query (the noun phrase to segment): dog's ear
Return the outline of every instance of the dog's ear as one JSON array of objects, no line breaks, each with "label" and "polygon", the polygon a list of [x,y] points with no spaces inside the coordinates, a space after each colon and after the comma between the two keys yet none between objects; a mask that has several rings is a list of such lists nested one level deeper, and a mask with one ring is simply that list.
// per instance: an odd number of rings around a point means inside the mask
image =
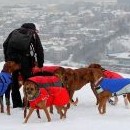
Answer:
[{"label": "dog's ear", "polygon": [[98,69],[102,68],[100,64],[93,63],[95,64],[91,64],[87,67],[90,68],[100,68]]}]

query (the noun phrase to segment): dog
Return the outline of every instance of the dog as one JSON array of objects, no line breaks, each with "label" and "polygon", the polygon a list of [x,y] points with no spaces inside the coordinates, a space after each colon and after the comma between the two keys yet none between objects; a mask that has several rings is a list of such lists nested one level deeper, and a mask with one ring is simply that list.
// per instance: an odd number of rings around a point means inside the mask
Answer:
[{"label": "dog", "polygon": [[[115,78],[113,79],[118,78],[123,78],[121,75],[115,72],[108,70],[104,68],[99,64],[97,64],[93,63],[95,64],[91,64],[87,67],[90,68],[96,68],[101,69],[105,78],[113,78],[111,79]],[[114,101],[111,99],[108,100],[108,102],[112,105],[116,105],[118,101],[118,99],[117,95],[114,95]],[[125,94],[123,94],[124,102],[126,107],[128,107],[128,102],[127,98]]]},{"label": "dog", "polygon": [[51,121],[51,118],[49,113],[47,107],[49,107],[53,105],[56,107],[57,111],[60,115],[60,119],[65,118],[66,118],[67,108],[66,106],[69,102],[69,96],[68,92],[65,87],[62,86],[62,83],[58,77],[54,76],[36,76],[29,78],[24,84],[24,90],[23,88],[24,94],[24,95],[27,99],[29,101],[30,107],[29,112],[24,121],[24,123],[28,123],[27,122],[32,113],[35,109],[43,109],[49,122]]},{"label": "dog", "polygon": [[11,76],[12,78],[11,74],[15,71],[19,69],[20,69],[21,66],[19,66],[21,65],[13,61],[7,61],[9,62],[5,62],[5,63],[2,70],[0,74],[0,101],[1,109],[1,113],[4,113],[4,109],[3,96],[5,94],[7,109],[7,115],[8,115],[12,114],[10,112],[10,84],[12,81]]},{"label": "dog", "polygon": [[102,114],[106,113],[106,104],[107,100],[115,94],[119,96],[120,95],[127,94],[127,98],[130,103],[130,79],[128,78],[111,79],[107,78],[103,78],[99,81],[98,85],[94,85],[96,86],[95,88],[98,94],[99,100],[99,104],[98,109],[100,114]]},{"label": "dog", "polygon": [[[55,71],[59,71],[59,70],[63,69],[63,67],[54,65],[50,65],[52,66],[46,66],[42,67],[42,69],[36,66],[32,68],[32,77],[37,76],[54,76],[55,75]],[[29,103],[25,97],[23,97],[23,101],[24,111],[24,119],[26,117],[27,109],[28,107],[29,109]],[[19,84],[23,85],[23,81],[20,75],[19,80]],[[53,114],[53,108],[54,107],[50,106],[50,113]],[[40,118],[40,114],[38,109],[37,111],[37,115],[39,119]]]},{"label": "dog", "polygon": [[[115,95],[113,94],[119,95],[126,94],[127,96],[128,101],[130,102],[130,79],[126,78],[115,78],[117,79],[104,78],[102,75],[101,77],[102,71],[101,69],[93,68],[88,68],[90,72],[88,76],[90,81],[88,82],[91,82],[95,85],[93,86],[97,94],[98,100],[98,109],[100,114],[105,114],[106,112],[106,104],[109,98],[113,96]],[[114,86],[116,87],[113,87]]]},{"label": "dog", "polygon": [[[65,86],[66,86],[70,96],[70,100],[74,99],[73,98],[73,94],[74,96],[75,91],[79,90],[85,85],[88,83],[90,83],[91,87],[96,97],[96,93],[94,88],[93,90],[94,87],[92,87],[94,85],[90,82],[90,78],[87,76],[90,76],[89,72],[90,73],[91,73],[90,69],[86,68],[88,67],[84,67],[82,68],[75,69],[69,68],[65,68],[61,70],[61,72],[58,71],[60,70],[56,71],[55,70],[55,75],[56,75],[60,78],[64,85]],[[74,104],[76,105],[78,103],[78,99],[77,98]],[[68,104],[68,109],[70,106],[70,104]]]}]

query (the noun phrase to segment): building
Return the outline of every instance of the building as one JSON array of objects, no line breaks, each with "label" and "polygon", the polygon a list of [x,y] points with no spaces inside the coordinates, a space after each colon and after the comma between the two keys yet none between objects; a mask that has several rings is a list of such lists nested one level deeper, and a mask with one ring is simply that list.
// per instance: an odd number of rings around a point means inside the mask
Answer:
[{"label": "building", "polygon": [[112,60],[115,61],[116,64],[122,66],[130,66],[130,52],[126,52],[122,53],[119,53],[107,54],[109,62],[110,61]]},{"label": "building", "polygon": [[117,0],[118,4],[125,4],[130,5],[130,0]]}]

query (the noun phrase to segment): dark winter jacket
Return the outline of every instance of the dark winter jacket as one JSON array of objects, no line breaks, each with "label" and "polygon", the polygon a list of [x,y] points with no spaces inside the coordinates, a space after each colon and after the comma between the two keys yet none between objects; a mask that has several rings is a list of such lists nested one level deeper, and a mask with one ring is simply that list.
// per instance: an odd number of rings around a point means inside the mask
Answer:
[{"label": "dark winter jacket", "polygon": [[[14,60],[18,61],[22,59],[20,58],[27,55],[25,54],[30,54],[30,50],[29,48],[28,52],[21,52],[18,50],[8,47],[8,44],[9,40],[11,37],[13,30],[9,35],[5,42],[3,44],[4,51],[5,61],[16,59]],[[34,34],[31,40],[31,42],[33,45],[33,47],[35,51],[37,57],[38,67],[42,67],[44,62],[44,51],[39,37],[37,33],[35,31]],[[20,29],[15,29],[21,32],[22,33],[26,33],[31,30],[23,28],[22,28],[18,28]]]}]

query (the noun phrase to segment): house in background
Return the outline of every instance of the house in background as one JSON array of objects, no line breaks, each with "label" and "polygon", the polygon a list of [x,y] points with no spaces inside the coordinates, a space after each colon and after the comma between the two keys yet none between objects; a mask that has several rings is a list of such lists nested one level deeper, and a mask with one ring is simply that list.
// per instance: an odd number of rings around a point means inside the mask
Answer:
[{"label": "house in background", "polygon": [[122,66],[123,68],[123,66],[130,67],[130,52],[124,52],[122,53],[117,53],[107,54],[108,60],[111,64],[112,62],[110,61],[113,61],[114,64],[118,66]]},{"label": "house in background", "polygon": [[111,70],[119,72],[126,73],[130,74],[130,52],[125,52],[121,53],[114,53],[108,54],[106,55],[106,59],[102,60],[101,60],[100,64],[105,68]]}]

